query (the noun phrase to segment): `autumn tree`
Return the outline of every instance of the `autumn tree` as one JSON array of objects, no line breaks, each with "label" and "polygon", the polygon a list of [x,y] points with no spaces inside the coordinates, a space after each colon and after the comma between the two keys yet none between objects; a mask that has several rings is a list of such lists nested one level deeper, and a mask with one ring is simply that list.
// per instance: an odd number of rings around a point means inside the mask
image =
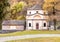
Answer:
[{"label": "autumn tree", "polygon": [[10,9],[11,14],[10,18],[13,20],[17,20],[17,19],[19,16],[18,12],[19,13],[24,9],[22,8],[26,8],[24,7],[28,5],[24,2],[22,1],[17,3],[11,8],[11,11]]},{"label": "autumn tree", "polygon": [[[48,11],[49,13],[49,17],[50,19],[48,20],[53,20],[54,24],[54,28],[56,31],[56,19],[59,19],[57,18],[56,18],[60,9],[60,5],[59,7],[60,3],[60,1],[58,0],[43,0],[45,1],[43,7],[43,9]],[[52,19],[52,17],[53,17],[53,18]]]},{"label": "autumn tree", "polygon": [[56,9],[57,13],[59,9],[60,11],[60,0],[44,0],[43,9],[48,11],[51,12],[55,11]]}]

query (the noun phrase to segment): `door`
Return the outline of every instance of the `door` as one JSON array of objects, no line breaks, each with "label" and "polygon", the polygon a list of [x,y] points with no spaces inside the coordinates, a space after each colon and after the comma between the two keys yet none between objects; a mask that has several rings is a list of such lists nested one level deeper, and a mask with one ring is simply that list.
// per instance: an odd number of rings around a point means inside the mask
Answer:
[{"label": "door", "polygon": [[39,29],[39,23],[36,23],[36,29]]}]

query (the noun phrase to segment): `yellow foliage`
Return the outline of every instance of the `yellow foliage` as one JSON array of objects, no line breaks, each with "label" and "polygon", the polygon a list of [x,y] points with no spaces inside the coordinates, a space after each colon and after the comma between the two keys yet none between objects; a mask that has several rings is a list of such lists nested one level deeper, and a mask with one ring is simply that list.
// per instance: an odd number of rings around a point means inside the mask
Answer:
[{"label": "yellow foliage", "polygon": [[17,17],[17,20],[21,19],[22,16],[18,16],[20,17]]},{"label": "yellow foliage", "polygon": [[17,20],[25,20],[25,16],[23,15],[19,16],[18,15]]},{"label": "yellow foliage", "polygon": [[55,8],[58,10],[60,10],[60,3],[56,5]]},{"label": "yellow foliage", "polygon": [[54,7],[52,6],[54,5],[45,3],[43,5],[43,9],[46,9],[50,7]]},{"label": "yellow foliage", "polygon": [[51,8],[55,5],[51,3],[57,1],[55,0],[44,0],[45,3],[43,5],[43,9],[46,10],[51,10]]},{"label": "yellow foliage", "polygon": [[56,0],[44,0],[45,4],[46,3],[54,2]]}]

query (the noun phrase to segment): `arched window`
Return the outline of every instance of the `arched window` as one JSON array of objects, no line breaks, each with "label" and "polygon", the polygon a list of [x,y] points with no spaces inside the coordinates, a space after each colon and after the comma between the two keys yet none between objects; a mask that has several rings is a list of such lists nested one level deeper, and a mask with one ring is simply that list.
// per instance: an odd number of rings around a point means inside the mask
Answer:
[{"label": "arched window", "polygon": [[35,12],[38,13],[38,11]]},{"label": "arched window", "polygon": [[31,27],[31,23],[29,23],[29,27]]},{"label": "arched window", "polygon": [[31,12],[28,13],[31,14]]},{"label": "arched window", "polygon": [[56,15],[55,11],[53,11],[53,15]]},{"label": "arched window", "polygon": [[46,27],[46,23],[44,23],[44,27]]}]

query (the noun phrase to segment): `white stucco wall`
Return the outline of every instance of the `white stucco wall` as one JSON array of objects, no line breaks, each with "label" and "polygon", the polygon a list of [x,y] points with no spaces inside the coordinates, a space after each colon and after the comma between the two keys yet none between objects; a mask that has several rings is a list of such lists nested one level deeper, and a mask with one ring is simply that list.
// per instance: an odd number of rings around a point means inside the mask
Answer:
[{"label": "white stucco wall", "polygon": [[43,29],[42,28],[42,21],[39,20],[33,21],[34,26],[33,24],[33,30],[36,30],[36,23],[39,23],[39,30]]},{"label": "white stucco wall", "polygon": [[48,22],[47,21],[43,21],[43,25],[42,23],[43,27],[45,22],[46,23],[46,27],[41,28],[43,29],[46,29],[47,31],[48,27]]},{"label": "white stucco wall", "polygon": [[2,26],[2,30],[9,30],[11,28],[8,26]]},{"label": "white stucco wall", "polygon": [[27,14],[30,14],[31,11],[31,14],[35,14],[36,12],[37,11],[39,12],[37,13],[44,14],[44,11],[43,10],[27,10]]},{"label": "white stucco wall", "polygon": [[[44,15],[36,14],[35,15],[27,16],[26,15],[26,19],[48,19],[49,17]],[[36,17],[34,16],[39,15]],[[40,16],[40,18],[37,17]]]},{"label": "white stucco wall", "polygon": [[[33,20],[28,20],[26,26],[27,29],[30,30],[36,30],[36,23],[39,23],[39,29],[37,30],[43,30],[48,29],[47,24],[48,26],[48,22],[46,21],[39,20],[35,20],[31,21]],[[31,23],[31,27],[29,27],[29,23]],[[44,23],[46,23],[46,27],[44,27]]]},{"label": "white stucco wall", "polygon": [[24,30],[24,26],[7,26],[3,25],[2,28],[2,30]]},{"label": "white stucco wall", "polygon": [[[32,24],[33,26],[32,21],[33,20],[26,20],[26,29],[28,30],[32,30]],[[29,23],[31,23],[31,27],[29,27]]]},{"label": "white stucco wall", "polygon": [[[28,30],[31,30],[32,29],[32,30],[36,30],[36,23],[39,23],[39,29],[38,30],[48,29],[47,25],[49,24],[47,22],[46,20],[43,20],[43,19],[49,19],[47,18],[43,15],[44,14],[44,11],[43,10],[27,10],[27,16],[26,16],[26,27]],[[32,26],[31,27],[29,27],[29,23],[31,23]],[[44,23],[46,23],[46,27],[44,27]],[[31,14],[33,14],[33,15],[29,16],[31,11]],[[38,11],[38,13],[35,12]],[[32,21],[32,19],[34,20]],[[37,20],[35,20],[36,18]],[[46,14],[47,14],[47,11]],[[38,13],[40,13],[38,14]]]},{"label": "white stucco wall", "polygon": [[36,12],[37,11],[39,12],[37,13],[44,14],[44,11],[46,15],[47,14],[49,13],[46,11],[40,10],[27,10],[27,14],[30,14],[31,11],[31,14],[35,14]]}]

